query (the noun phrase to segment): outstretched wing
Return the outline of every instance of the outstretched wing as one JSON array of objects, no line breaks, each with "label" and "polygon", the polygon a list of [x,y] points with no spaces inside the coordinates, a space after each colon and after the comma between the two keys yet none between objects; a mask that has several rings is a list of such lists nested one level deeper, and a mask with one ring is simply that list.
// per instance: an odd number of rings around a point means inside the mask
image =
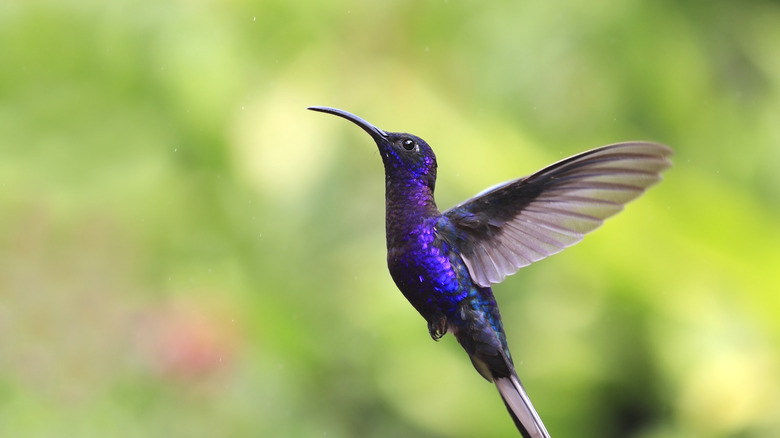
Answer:
[{"label": "outstretched wing", "polygon": [[500,185],[445,212],[440,224],[441,236],[458,249],[474,281],[484,287],[501,281],[521,268],[555,253],[582,240],[585,234],[599,227],[605,219],[622,210],[625,204],[639,196],[646,189],[661,180],[660,172],[672,165],[668,158],[673,151],[664,145],[642,142],[628,142],[610,145],[584,152],[558,162],[532,175]]}]

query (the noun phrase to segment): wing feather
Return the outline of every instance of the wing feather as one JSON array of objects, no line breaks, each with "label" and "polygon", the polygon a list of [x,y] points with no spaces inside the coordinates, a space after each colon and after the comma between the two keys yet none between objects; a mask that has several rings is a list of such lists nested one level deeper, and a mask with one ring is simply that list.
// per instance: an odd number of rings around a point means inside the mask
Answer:
[{"label": "wing feather", "polygon": [[521,268],[558,252],[582,240],[585,234],[599,227],[605,219],[621,211],[626,203],[634,199],[661,179],[660,173],[670,166],[671,149],[658,143],[630,142],[606,146],[588,151],[558,162],[532,175],[497,186],[445,212],[441,224],[446,239],[459,250],[475,282],[484,287],[501,281]]}]

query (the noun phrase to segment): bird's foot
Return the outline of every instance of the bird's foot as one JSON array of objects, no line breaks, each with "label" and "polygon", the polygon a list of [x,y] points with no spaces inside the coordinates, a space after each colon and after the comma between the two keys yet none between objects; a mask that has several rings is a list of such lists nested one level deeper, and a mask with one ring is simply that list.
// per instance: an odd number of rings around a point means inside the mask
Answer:
[{"label": "bird's foot", "polygon": [[444,336],[447,332],[447,321],[446,317],[442,316],[434,321],[429,321],[428,324],[429,333],[434,341],[437,341]]}]

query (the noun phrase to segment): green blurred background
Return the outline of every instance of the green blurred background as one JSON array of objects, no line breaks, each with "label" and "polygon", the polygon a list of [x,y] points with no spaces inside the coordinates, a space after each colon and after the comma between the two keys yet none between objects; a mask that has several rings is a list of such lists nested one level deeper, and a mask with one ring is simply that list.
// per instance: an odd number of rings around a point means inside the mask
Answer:
[{"label": "green blurred background", "polygon": [[385,267],[382,161],[369,137],[346,121],[304,110],[312,104],[347,109],[388,130],[414,132],[430,142],[439,155],[438,205],[445,209],[494,183],[527,174],[566,156],[607,143],[633,139],[657,140],[675,148],[674,167],[661,183],[577,247],[529,267],[495,287],[519,373],[553,437],[780,437],[780,6],[778,2],[576,1],[536,2],[393,1],[389,2],[11,0],[0,5],[0,437],[497,437],[517,434],[494,388],[478,375],[452,336],[432,343],[424,322],[394,287]]}]

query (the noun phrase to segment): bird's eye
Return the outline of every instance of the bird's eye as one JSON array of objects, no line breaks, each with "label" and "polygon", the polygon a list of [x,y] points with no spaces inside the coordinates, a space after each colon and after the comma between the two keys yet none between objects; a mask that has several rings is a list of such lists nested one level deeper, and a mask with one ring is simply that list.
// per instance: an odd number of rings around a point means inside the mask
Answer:
[{"label": "bird's eye", "polygon": [[405,150],[410,151],[416,148],[416,144],[413,140],[409,139],[405,139],[402,143],[402,146]]}]

